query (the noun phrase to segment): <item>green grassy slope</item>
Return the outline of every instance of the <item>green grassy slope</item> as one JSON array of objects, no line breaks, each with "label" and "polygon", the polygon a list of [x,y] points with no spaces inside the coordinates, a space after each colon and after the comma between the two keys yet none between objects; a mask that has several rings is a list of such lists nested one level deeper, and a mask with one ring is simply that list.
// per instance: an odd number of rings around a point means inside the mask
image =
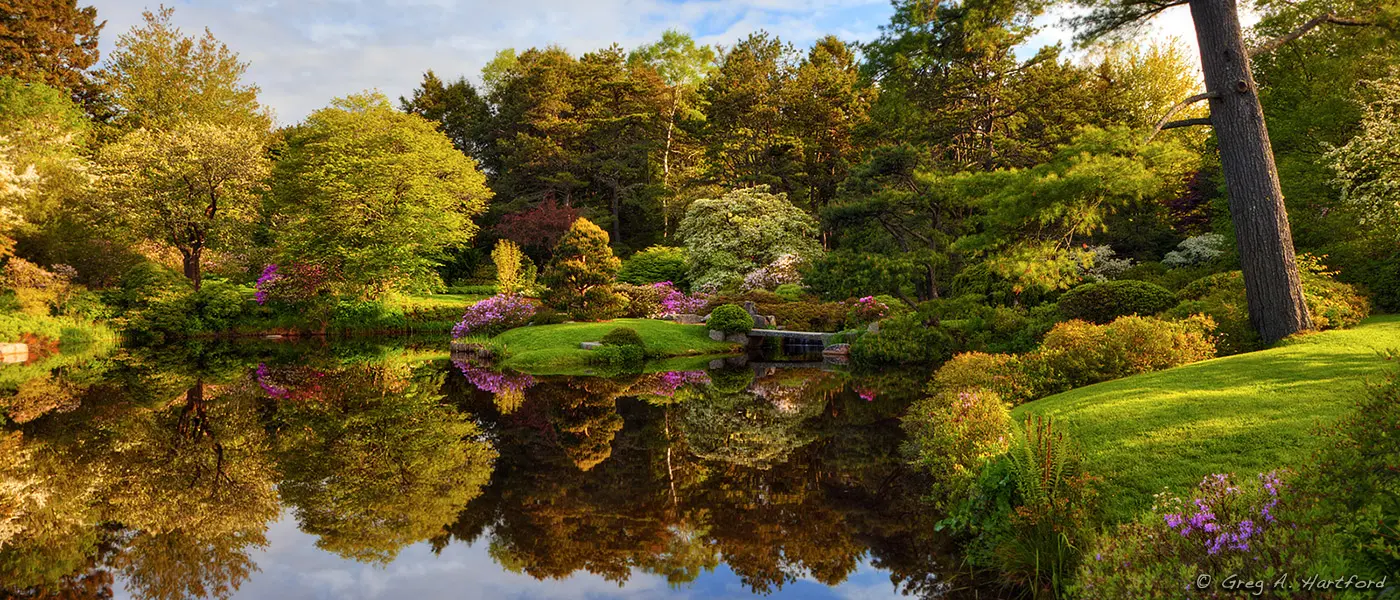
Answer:
[{"label": "green grassy slope", "polygon": [[1105,478],[1106,506],[1113,519],[1124,520],[1151,506],[1152,495],[1166,488],[1183,493],[1208,473],[1231,472],[1244,476],[1304,462],[1316,447],[1315,427],[1343,415],[1362,394],[1366,380],[1377,378],[1386,367],[1378,352],[1400,347],[1400,316],[1372,317],[1357,328],[1299,336],[1269,350],[1227,357],[1089,386],[1022,405],[1012,412],[1019,423],[1029,414],[1050,415],[1063,421],[1084,455],[1089,469]]},{"label": "green grassy slope", "polygon": [[511,330],[492,338],[492,342],[503,348],[507,356],[502,366],[537,374],[562,372],[571,368],[586,365],[589,351],[579,349],[580,342],[598,341],[607,333],[618,326],[634,328],[642,337],[649,349],[668,357],[727,353],[738,349],[734,344],[713,341],[708,336],[708,329],[701,325],[682,325],[667,321],[643,319],[618,319],[610,321],[591,323],[568,323],[553,325],[523,327]]}]

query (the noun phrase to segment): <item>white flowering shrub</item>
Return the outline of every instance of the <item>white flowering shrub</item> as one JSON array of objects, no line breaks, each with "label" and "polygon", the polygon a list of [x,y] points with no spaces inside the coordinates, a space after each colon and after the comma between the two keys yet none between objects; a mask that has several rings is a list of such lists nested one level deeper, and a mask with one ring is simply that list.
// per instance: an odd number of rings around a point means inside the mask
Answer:
[{"label": "white flowering shrub", "polygon": [[1175,268],[1198,265],[1209,261],[1223,255],[1226,241],[1224,235],[1209,233],[1188,238],[1180,243],[1175,250],[1168,253],[1164,256],[1162,263],[1171,268]]}]

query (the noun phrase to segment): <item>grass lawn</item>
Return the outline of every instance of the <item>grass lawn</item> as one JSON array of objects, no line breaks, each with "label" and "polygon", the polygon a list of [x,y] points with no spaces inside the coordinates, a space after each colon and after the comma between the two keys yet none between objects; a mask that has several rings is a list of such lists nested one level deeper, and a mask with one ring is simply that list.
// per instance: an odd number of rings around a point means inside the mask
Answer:
[{"label": "grass lawn", "polygon": [[503,366],[535,374],[557,374],[575,372],[588,364],[589,351],[580,349],[580,342],[599,341],[606,333],[617,327],[631,327],[639,333],[649,349],[667,357],[707,355],[730,353],[739,349],[734,344],[713,341],[708,336],[708,329],[702,325],[683,325],[668,321],[644,319],[618,319],[610,321],[591,323],[570,323],[516,328],[492,338],[492,342],[502,348],[506,356]]},{"label": "grass lawn", "polygon": [[1269,350],[1231,356],[1089,386],[1021,405],[1012,414],[1021,423],[1028,413],[1049,415],[1062,420],[1082,451],[1090,471],[1105,478],[1105,507],[1113,520],[1128,520],[1151,506],[1152,495],[1166,488],[1181,494],[1207,474],[1221,472],[1244,476],[1305,462],[1317,445],[1316,426],[1345,414],[1364,391],[1365,381],[1377,379],[1389,365],[1377,353],[1387,349],[1400,349],[1400,315],[1373,317],[1355,328],[1299,336]]}]

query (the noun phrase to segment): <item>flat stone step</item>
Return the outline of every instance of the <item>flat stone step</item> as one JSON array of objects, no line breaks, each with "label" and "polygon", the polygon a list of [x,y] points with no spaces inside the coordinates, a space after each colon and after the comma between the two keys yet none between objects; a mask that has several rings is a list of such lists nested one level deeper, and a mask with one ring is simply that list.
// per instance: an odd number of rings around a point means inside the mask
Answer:
[{"label": "flat stone step", "polygon": [[826,343],[837,334],[834,333],[794,331],[781,330],[755,329],[750,331],[748,335],[758,337],[773,337],[806,340],[819,340]]}]

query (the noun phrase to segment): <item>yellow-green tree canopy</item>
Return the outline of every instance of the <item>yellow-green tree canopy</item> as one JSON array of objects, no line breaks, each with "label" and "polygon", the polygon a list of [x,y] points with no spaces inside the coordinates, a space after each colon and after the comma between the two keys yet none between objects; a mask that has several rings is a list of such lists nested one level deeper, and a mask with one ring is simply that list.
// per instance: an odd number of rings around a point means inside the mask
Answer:
[{"label": "yellow-green tree canopy", "polygon": [[385,95],[365,92],[335,101],[286,133],[286,148],[274,171],[273,194],[276,213],[273,227],[290,260],[317,262],[334,267],[363,293],[430,286],[439,282],[434,268],[443,260],[445,251],[471,242],[479,227],[471,220],[483,211],[492,194],[473,160],[460,153],[446,136],[424,118],[394,110]]}]

